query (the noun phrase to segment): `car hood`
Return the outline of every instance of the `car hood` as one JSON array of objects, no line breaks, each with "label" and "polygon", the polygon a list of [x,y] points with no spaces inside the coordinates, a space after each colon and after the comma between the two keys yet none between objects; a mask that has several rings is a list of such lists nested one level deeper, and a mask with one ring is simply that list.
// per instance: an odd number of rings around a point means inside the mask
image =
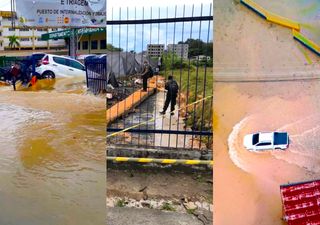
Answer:
[{"label": "car hood", "polygon": [[243,142],[244,147],[247,148],[252,148],[253,147],[252,142],[253,134],[249,134],[245,136]]}]

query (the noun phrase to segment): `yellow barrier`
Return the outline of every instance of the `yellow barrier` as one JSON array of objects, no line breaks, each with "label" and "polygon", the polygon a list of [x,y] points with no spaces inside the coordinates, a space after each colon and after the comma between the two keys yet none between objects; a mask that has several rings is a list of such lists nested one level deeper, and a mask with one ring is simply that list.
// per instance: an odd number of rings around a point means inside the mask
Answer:
[{"label": "yellow barrier", "polygon": [[280,16],[270,12],[267,12],[266,17],[268,21],[284,26],[298,31],[300,30],[300,25],[296,22],[286,18]]},{"label": "yellow barrier", "polygon": [[267,21],[275,23],[289,28],[294,29],[299,31],[300,30],[300,26],[299,23],[296,22],[287,18],[283,17],[268,11],[258,4],[251,0],[241,0],[241,3],[245,4],[245,5],[253,10],[259,14],[267,20]]},{"label": "yellow barrier", "polygon": [[178,159],[164,159],[146,158],[140,158],[122,157],[108,157],[107,155],[106,159],[109,161],[122,162],[130,162],[147,163],[151,163],[170,164],[176,164],[195,165],[213,165],[213,161],[211,160],[196,160]]},{"label": "yellow barrier", "polygon": [[266,18],[267,11],[262,7],[253,1],[251,0],[241,0],[241,3],[245,4],[247,6],[262,16]]},{"label": "yellow barrier", "polygon": [[300,42],[308,48],[313,51],[317,54],[320,55],[320,46],[315,43],[309,39],[299,32],[295,30],[292,30],[292,35],[293,33],[294,38]]}]

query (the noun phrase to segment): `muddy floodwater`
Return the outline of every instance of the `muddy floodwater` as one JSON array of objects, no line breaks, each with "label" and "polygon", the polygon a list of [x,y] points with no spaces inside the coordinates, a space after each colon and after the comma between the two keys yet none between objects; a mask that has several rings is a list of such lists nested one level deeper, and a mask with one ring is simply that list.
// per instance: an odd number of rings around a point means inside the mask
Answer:
[{"label": "muddy floodwater", "polygon": [[58,79],[54,82],[50,81],[40,81],[34,89],[26,89],[14,92],[10,86],[0,86],[0,139],[0,224],[48,225],[75,224],[79,225],[104,224],[105,202],[105,99],[86,93],[84,80],[71,78],[67,79]]},{"label": "muddy floodwater", "polygon": [[[292,82],[232,83],[225,84],[221,83],[216,85],[215,93],[216,103],[216,117],[219,122],[216,126],[214,145],[219,150],[215,152],[215,178],[217,182],[215,188],[216,193],[214,197],[217,209],[216,220],[221,224],[233,224],[238,220],[237,224],[244,225],[250,224],[277,225],[286,224],[281,220],[282,214],[282,205],[280,197],[280,185],[290,182],[299,182],[320,178],[320,165],[319,142],[320,129],[319,124],[320,120],[319,81],[290,81]],[[243,139],[246,134],[266,131],[285,131],[289,133],[290,145],[287,150],[281,150],[258,152],[246,150],[243,146]],[[232,216],[228,217],[223,216],[228,212]],[[243,217],[244,213],[249,216]]]},{"label": "muddy floodwater", "polygon": [[[216,0],[215,43],[214,56],[215,60],[214,115],[214,157],[215,161],[214,172],[214,207],[215,223],[221,225],[235,224],[240,225],[281,225],[286,224],[282,219],[282,203],[280,197],[280,185],[290,182],[298,182],[316,179],[320,179],[320,156],[319,152],[320,118],[320,104],[319,57],[294,40],[290,29],[267,22],[237,1]],[[302,23],[302,32],[311,39],[318,43],[319,39],[319,1],[306,1],[292,0],[274,1],[256,0],[259,4],[271,11]],[[255,152],[247,151],[243,146],[243,139],[246,134],[265,131],[285,131],[289,133],[290,145],[286,151],[275,151]]]}]

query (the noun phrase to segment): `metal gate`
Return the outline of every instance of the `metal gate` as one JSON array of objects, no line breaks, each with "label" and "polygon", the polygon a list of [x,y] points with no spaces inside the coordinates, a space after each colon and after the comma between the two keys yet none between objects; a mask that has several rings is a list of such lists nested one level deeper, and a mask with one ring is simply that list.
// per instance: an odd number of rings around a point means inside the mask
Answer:
[{"label": "metal gate", "polygon": [[[124,9],[120,8],[117,14],[112,8],[111,18],[107,22],[107,51],[108,69],[115,74],[121,86],[112,90],[114,98],[107,101],[107,144],[111,144],[152,148],[191,149],[205,150],[212,149],[212,125],[213,111],[212,102],[213,80],[212,66],[213,62],[212,56],[213,28],[212,4],[208,5],[195,5],[197,6],[170,9],[154,8],[130,11],[128,8]],[[163,89],[170,75],[173,75],[179,86],[176,108],[173,115],[168,111],[164,116],[159,113],[163,108],[166,95]],[[148,92],[142,92],[138,77],[143,68],[144,61],[149,62],[155,73],[153,77],[149,79],[149,87]],[[142,14],[142,19],[136,16]]]},{"label": "metal gate", "polygon": [[95,94],[99,94],[105,92],[107,89],[107,82],[108,84],[106,65],[106,57],[102,56],[102,57],[97,56],[95,57],[88,57],[85,59],[86,77],[86,81],[87,87],[89,91]]}]

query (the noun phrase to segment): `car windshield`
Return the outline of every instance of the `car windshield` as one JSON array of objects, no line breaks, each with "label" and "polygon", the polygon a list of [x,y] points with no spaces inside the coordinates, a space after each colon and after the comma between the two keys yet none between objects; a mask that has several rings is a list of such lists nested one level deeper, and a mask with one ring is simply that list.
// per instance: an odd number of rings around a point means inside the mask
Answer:
[{"label": "car windshield", "polygon": [[252,140],[252,144],[254,145],[258,143],[259,139],[259,133],[257,133],[253,135]]}]

